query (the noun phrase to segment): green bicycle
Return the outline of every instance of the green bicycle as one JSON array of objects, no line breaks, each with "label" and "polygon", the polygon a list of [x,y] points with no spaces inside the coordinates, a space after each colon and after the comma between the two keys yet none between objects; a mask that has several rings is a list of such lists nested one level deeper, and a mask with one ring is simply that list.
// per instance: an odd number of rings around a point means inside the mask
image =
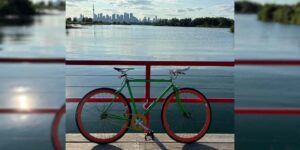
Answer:
[{"label": "green bicycle", "polygon": [[[211,120],[211,107],[205,96],[200,92],[191,88],[177,88],[174,81],[178,76],[183,74],[190,68],[170,70],[170,79],[153,79],[149,80],[143,79],[134,79],[128,77],[127,72],[135,68],[113,68],[122,74],[119,77],[123,79],[122,85],[119,89],[101,88],[93,90],[86,94],[78,105],[76,112],[76,120],[77,126],[82,135],[90,141],[101,144],[111,143],[119,139],[126,133],[129,128],[135,130],[143,130],[147,131],[146,139],[149,135],[152,139],[154,138],[153,131],[146,127],[147,121],[146,116],[156,105],[160,101],[164,101],[161,113],[161,120],[166,133],[173,139],[178,142],[187,143],[191,143],[196,141],[203,137],[209,128]],[[139,113],[138,111],[130,84],[136,82],[134,83],[149,82],[169,83],[169,86],[161,93],[159,97],[146,108],[143,113]],[[125,87],[127,87],[130,98],[130,103],[127,99],[122,93],[122,92]],[[170,94],[165,98],[164,98],[169,92]]]}]

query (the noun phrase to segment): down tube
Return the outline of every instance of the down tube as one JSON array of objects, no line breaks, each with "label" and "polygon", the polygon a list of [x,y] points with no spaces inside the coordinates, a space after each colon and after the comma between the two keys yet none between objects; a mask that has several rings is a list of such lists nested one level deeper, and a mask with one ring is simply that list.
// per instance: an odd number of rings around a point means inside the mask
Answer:
[{"label": "down tube", "polygon": [[152,103],[151,104],[144,113],[144,115],[147,115],[155,106],[162,98],[163,97],[164,97],[169,90],[175,86],[172,84],[170,84],[170,86],[164,90],[164,92]]}]

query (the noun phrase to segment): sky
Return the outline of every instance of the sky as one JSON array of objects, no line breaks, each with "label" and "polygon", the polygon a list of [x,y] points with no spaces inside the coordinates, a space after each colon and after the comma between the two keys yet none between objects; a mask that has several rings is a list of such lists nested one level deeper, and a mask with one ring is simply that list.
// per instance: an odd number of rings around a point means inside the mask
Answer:
[{"label": "sky", "polygon": [[[110,15],[114,13],[119,14],[123,14],[124,12],[133,13],[137,18],[149,17],[153,18],[155,15],[159,18],[164,18],[168,19],[173,18],[186,18],[209,17],[219,17],[234,18],[234,4],[233,0],[95,0],[95,13],[102,13]],[[67,0],[66,11],[66,17],[79,17],[80,13],[87,17],[92,17],[92,12],[93,0]]]}]

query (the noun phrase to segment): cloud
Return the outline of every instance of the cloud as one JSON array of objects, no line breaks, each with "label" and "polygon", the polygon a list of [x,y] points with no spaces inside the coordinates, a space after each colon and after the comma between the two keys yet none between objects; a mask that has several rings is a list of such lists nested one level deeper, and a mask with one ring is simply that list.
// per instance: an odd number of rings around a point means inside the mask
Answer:
[{"label": "cloud", "polygon": [[148,6],[153,5],[152,2],[152,0],[104,0],[107,2],[112,5],[115,5],[119,7],[125,7],[140,6]]},{"label": "cloud", "polygon": [[166,14],[166,16],[175,17],[179,16],[178,15],[174,14]]},{"label": "cloud", "polygon": [[66,4],[67,7],[77,7],[77,4],[76,3],[72,3],[67,1]]},{"label": "cloud", "polygon": [[182,12],[186,12],[186,10],[184,9],[178,9],[177,12],[182,13]]},{"label": "cloud", "polygon": [[128,4],[135,5],[152,5],[152,1],[150,0],[128,0]]},{"label": "cloud", "polygon": [[233,13],[234,11],[234,6],[233,5],[223,4],[221,5],[217,5],[216,7],[217,11],[221,12],[222,14],[222,12],[229,13]]},{"label": "cloud", "polygon": [[196,10],[192,8],[187,8],[187,12],[188,11],[192,12]]},{"label": "cloud", "polygon": [[155,10],[153,8],[145,6],[137,6],[139,7],[135,7],[135,9],[146,10]]},{"label": "cloud", "polygon": [[103,11],[107,11],[114,12],[117,10],[113,9],[102,9]]},{"label": "cloud", "polygon": [[197,8],[191,8],[177,9],[177,11],[178,13],[191,12],[202,10],[203,9],[199,7]]},{"label": "cloud", "polygon": [[204,8],[199,7],[198,8],[194,8],[199,11],[203,9]]}]

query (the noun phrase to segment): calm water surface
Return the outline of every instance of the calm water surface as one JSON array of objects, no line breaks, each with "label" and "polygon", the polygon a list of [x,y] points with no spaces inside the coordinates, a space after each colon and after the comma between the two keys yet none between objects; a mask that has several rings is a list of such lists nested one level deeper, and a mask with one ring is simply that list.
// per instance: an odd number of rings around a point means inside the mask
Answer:
[{"label": "calm water surface", "polygon": [[98,26],[84,26],[83,29],[75,30],[70,30],[67,42],[67,59],[89,59],[112,60],[178,60],[233,60],[232,48],[233,46],[233,34],[229,32],[229,29],[205,28],[170,27],[140,26],[106,25]]},{"label": "calm water surface", "polygon": [[[235,75],[235,107],[293,107],[300,108],[300,67],[284,66],[235,66]],[[236,15],[236,24],[235,45],[236,53],[235,57],[239,59],[300,59],[300,27],[293,25],[287,25],[275,23],[268,23],[257,21],[256,15]],[[236,149],[273,149],[277,150],[288,149],[300,149],[300,133],[299,129],[300,121],[299,116],[293,115],[236,115],[235,121]]]},{"label": "calm water surface", "polygon": [[[0,64],[0,108],[14,108],[19,109],[42,108],[59,108],[64,104],[65,94],[65,81],[64,76],[65,72],[65,68],[63,64]],[[47,15],[34,17],[31,25],[17,26],[0,26],[0,57],[33,57],[37,58],[46,57],[64,57],[65,54],[64,41],[65,32],[64,27],[64,14],[60,13],[59,15]],[[39,149],[44,148],[52,149],[51,132],[51,126],[54,114],[0,114],[0,122],[1,126],[0,131],[0,141],[1,139],[0,149]],[[61,143],[64,143],[64,132],[65,128],[63,119],[60,125],[59,133]]]}]

